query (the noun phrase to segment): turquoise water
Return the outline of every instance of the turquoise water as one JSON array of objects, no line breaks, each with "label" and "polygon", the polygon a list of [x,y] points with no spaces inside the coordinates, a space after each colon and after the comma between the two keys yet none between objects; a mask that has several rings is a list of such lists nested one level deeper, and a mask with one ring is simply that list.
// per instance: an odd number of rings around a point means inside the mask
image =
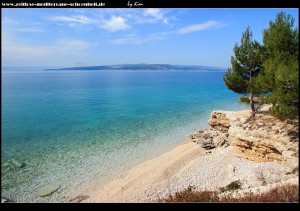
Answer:
[{"label": "turquoise water", "polygon": [[[125,168],[135,163],[159,154],[173,147],[187,139],[188,134],[196,130],[207,127],[207,121],[212,110],[234,110],[249,109],[246,105],[237,102],[238,95],[226,89],[222,77],[224,72],[135,72],[131,71],[121,72],[79,71],[38,71],[14,72],[2,71],[2,163],[2,194],[17,201],[62,201],[69,193],[92,181],[104,177],[108,177],[117,171]],[[35,190],[47,184],[61,185],[60,190],[48,197],[35,197]],[[7,167],[6,163],[11,163],[12,158],[25,165],[21,168]]]}]

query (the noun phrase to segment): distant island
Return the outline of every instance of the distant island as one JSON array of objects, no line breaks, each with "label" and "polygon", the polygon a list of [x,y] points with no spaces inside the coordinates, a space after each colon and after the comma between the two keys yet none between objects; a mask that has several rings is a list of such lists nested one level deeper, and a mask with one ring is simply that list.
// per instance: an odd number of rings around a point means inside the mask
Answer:
[{"label": "distant island", "polygon": [[144,70],[159,71],[163,70],[178,71],[226,71],[226,69],[224,68],[210,66],[190,65],[181,65],[161,64],[121,64],[117,65],[113,65],[93,66],[73,67],[62,68],[56,69],[44,69],[47,70],[104,70],[108,71],[119,70]]}]

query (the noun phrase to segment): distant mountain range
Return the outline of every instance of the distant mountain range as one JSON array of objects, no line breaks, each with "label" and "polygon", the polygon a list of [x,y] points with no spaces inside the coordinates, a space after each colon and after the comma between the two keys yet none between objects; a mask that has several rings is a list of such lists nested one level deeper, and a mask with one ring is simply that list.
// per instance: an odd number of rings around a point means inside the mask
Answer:
[{"label": "distant mountain range", "polygon": [[143,70],[160,71],[164,70],[177,71],[223,71],[227,70],[224,68],[209,66],[189,65],[181,65],[161,64],[122,64],[118,65],[114,65],[94,66],[74,67],[63,68],[57,69],[44,69],[47,70],[103,70],[107,71],[120,70]]}]

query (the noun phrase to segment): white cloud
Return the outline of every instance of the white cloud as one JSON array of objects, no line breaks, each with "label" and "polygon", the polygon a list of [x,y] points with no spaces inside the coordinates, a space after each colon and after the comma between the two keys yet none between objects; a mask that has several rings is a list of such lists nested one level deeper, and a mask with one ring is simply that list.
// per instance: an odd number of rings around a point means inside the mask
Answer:
[{"label": "white cloud", "polygon": [[139,37],[135,34],[131,33],[126,35],[122,38],[115,39],[111,41],[112,44],[119,45],[137,45],[145,43],[158,41],[167,39],[169,34],[173,33],[175,32],[161,32],[157,33],[153,33],[146,37],[142,38]]},{"label": "white cloud", "polygon": [[110,18],[104,17],[105,13],[100,12],[102,13],[90,14],[89,13],[90,18],[86,15],[82,15],[64,16],[54,16],[47,19],[49,20],[59,22],[67,23],[69,27],[76,27],[80,25],[92,24],[101,28],[105,30],[113,32],[116,31],[122,30],[126,30],[130,28],[130,26],[127,22],[127,19],[126,19],[121,16],[111,15],[111,17]]},{"label": "white cloud", "polygon": [[117,45],[138,45],[143,43],[143,41],[134,34],[129,34],[125,35],[125,37],[112,40],[111,43]]},{"label": "white cloud", "polygon": [[5,54],[10,55],[16,57],[28,57],[26,56],[35,57],[40,57],[59,54],[60,55],[66,55],[79,54],[83,53],[86,49],[92,45],[91,43],[85,41],[79,40],[67,40],[61,39],[63,40],[59,40],[52,45],[50,46],[39,46],[27,45],[29,44],[18,42],[20,43],[9,41],[5,43],[3,43],[4,46],[3,51]]},{"label": "white cloud", "polygon": [[146,41],[153,41],[164,40],[168,38],[168,35],[175,33],[172,31],[167,31],[165,32],[159,32],[150,34],[146,39]]},{"label": "white cloud", "polygon": [[48,53],[45,48],[36,47],[24,44],[18,43],[8,43],[4,44],[3,42],[3,55],[4,53],[5,57],[18,58],[30,58],[28,57],[34,58],[46,56],[48,55]]},{"label": "white cloud", "polygon": [[161,10],[154,8],[148,8],[150,9],[146,9],[144,13],[144,16],[149,16],[153,17],[158,20],[162,19],[163,17],[163,12],[162,14]]},{"label": "white cloud", "polygon": [[215,21],[208,21],[203,23],[197,24],[189,25],[178,30],[177,32],[180,34],[184,34],[194,32],[207,30],[211,29],[215,29],[220,28],[225,26],[225,24],[221,22]]},{"label": "white cloud", "polygon": [[49,20],[61,22],[70,22],[82,24],[88,24],[93,22],[94,21],[86,16],[82,15],[75,15],[70,17],[66,16],[58,16],[50,17]]},{"label": "white cloud", "polygon": [[23,41],[18,41],[10,36],[6,36],[10,34],[3,33],[2,44],[2,56],[3,56],[2,60],[4,64],[8,66],[12,66],[21,64],[26,65],[30,64],[34,64],[38,61],[49,56],[50,55],[48,50],[44,48],[44,47],[31,45],[27,43],[21,42]]},{"label": "white cloud", "polygon": [[172,19],[175,17],[166,17],[163,11],[159,9],[154,8],[150,8],[145,10],[143,16],[148,17],[150,17],[150,19],[148,18],[140,18],[139,21],[141,22],[150,23],[154,23],[158,21],[163,21],[161,22],[167,25],[171,25],[169,23],[169,19],[172,18]]},{"label": "white cloud", "polygon": [[37,23],[33,22],[29,23],[21,20],[18,21],[14,19],[8,17],[4,17],[6,18],[3,18],[2,23],[3,28],[2,29],[3,31],[12,32],[30,32],[34,33],[45,32],[45,31],[43,28],[42,24]]},{"label": "white cloud", "polygon": [[17,22],[13,19],[8,17],[4,17],[2,20],[2,25],[15,25],[16,23]]},{"label": "white cloud", "polygon": [[12,32],[27,32],[36,33],[45,32],[45,30],[38,26],[28,26],[26,27],[20,27],[11,29]]},{"label": "white cloud", "polygon": [[66,24],[70,27],[77,27],[81,25],[85,25],[90,24],[90,26],[98,27],[107,31],[112,32],[126,30],[132,28],[136,25],[143,24],[152,24],[160,22],[167,25],[171,26],[171,20],[175,20],[175,16],[167,17],[168,10],[156,9],[157,8],[141,9],[137,10],[129,9],[107,9],[85,10],[72,10],[73,15],[63,16],[52,16],[46,19],[60,23]]},{"label": "white cloud", "polygon": [[39,61],[45,60],[47,61],[49,57],[53,56],[55,57],[59,56],[65,58],[72,56],[79,55],[84,55],[86,51],[89,47],[94,44],[83,40],[73,39],[61,39],[56,41],[52,44],[44,45],[39,45],[25,42],[13,36],[9,36],[12,34],[4,32],[3,34],[2,45],[2,49],[3,61],[10,64],[19,63],[29,64],[32,63],[36,63]]},{"label": "white cloud", "polygon": [[130,28],[130,25],[127,24],[127,19],[124,18],[120,16],[112,16],[109,20],[103,21],[99,26],[99,27],[112,32],[122,30],[126,30]]},{"label": "white cloud", "polygon": [[54,47],[52,47],[48,50],[54,51],[58,52],[57,53],[69,55],[67,54],[78,54],[82,53],[93,44],[89,42],[81,40],[73,39],[60,39],[62,40],[58,40],[54,45]]}]

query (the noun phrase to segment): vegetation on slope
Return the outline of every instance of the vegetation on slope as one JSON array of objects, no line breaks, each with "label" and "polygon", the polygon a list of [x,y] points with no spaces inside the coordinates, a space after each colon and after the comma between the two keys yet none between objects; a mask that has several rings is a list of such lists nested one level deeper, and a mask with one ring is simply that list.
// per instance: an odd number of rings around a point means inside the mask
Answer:
[{"label": "vegetation on slope", "polygon": [[298,185],[292,185],[288,184],[273,188],[268,191],[264,192],[250,192],[242,194],[238,193],[233,194],[231,193],[227,194],[223,194],[219,192],[215,191],[210,191],[206,190],[202,191],[195,191],[193,187],[189,187],[182,191],[177,192],[173,195],[168,196],[170,197],[160,199],[157,201],[162,202],[299,202],[299,194]]}]

